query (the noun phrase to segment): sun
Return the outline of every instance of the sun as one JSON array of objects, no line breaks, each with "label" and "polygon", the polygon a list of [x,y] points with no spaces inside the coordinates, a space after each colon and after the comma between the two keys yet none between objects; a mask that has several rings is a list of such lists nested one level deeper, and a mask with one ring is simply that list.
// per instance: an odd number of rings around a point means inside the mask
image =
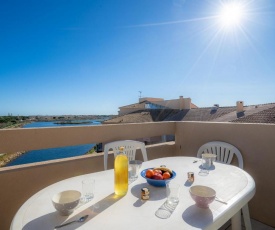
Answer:
[{"label": "sun", "polygon": [[219,20],[223,28],[229,28],[241,26],[241,24],[243,21],[245,13],[245,10],[244,5],[239,2],[229,2],[227,3],[222,5],[222,7],[219,16]]}]

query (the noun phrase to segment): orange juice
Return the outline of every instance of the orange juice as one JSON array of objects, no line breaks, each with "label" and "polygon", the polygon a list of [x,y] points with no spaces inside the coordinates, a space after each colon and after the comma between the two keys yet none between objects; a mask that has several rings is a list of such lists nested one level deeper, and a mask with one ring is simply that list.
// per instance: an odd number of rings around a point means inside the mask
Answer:
[{"label": "orange juice", "polygon": [[114,164],[114,170],[115,176],[114,180],[115,194],[118,195],[124,195],[127,193],[128,189],[128,159],[126,155],[121,151],[120,152],[117,156],[116,156]]}]

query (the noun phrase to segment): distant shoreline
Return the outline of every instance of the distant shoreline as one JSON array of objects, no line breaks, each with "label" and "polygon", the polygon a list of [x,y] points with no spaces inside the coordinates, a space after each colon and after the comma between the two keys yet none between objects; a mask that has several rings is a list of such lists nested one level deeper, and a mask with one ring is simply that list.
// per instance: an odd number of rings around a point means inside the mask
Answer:
[{"label": "distant shoreline", "polygon": [[23,126],[27,124],[31,123],[33,122],[27,121],[29,122],[25,122],[13,124],[2,128],[0,129],[8,129],[19,128],[23,128]]},{"label": "distant shoreline", "polygon": [[2,167],[6,166],[6,165],[20,156],[26,153],[26,151],[22,151],[22,152],[9,153],[5,153],[0,155],[0,167]]},{"label": "distant shoreline", "polygon": [[58,121],[53,123],[56,124],[61,124],[59,125],[68,124],[85,124],[94,123],[90,121],[73,121],[69,120],[67,121]]},{"label": "distant shoreline", "polygon": [[[0,168],[5,166],[9,163],[22,155],[26,153],[26,151],[17,151],[19,152],[9,153],[0,153]],[[31,123],[33,123],[29,121],[27,122],[17,123],[4,128],[5,129],[24,128],[22,127],[27,124]]]}]

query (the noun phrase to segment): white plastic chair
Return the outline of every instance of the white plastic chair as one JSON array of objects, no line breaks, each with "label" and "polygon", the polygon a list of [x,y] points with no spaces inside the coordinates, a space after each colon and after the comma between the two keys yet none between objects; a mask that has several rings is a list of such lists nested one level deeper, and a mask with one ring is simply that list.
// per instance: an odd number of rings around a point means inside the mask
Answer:
[{"label": "white plastic chair", "polygon": [[[200,147],[198,151],[197,156],[199,158],[201,158],[202,154],[205,153],[211,153],[216,155],[216,161],[221,162],[228,164],[230,164],[231,163],[234,156],[234,155],[238,158],[239,168],[243,169],[243,160],[241,152],[234,146],[228,143],[219,141],[213,141],[205,144]],[[242,209],[243,216],[246,229],[250,230],[252,229],[251,224],[249,211],[247,203]]]},{"label": "white plastic chair", "polygon": [[224,142],[216,141],[212,141],[214,142],[209,142],[201,146],[198,151],[197,156],[197,157],[201,158],[201,155],[204,153],[212,153],[216,155],[216,161],[221,162],[228,164],[230,164],[231,163],[234,156],[235,154],[236,156],[239,164],[239,168],[243,169],[243,159],[241,154],[239,150],[234,146],[228,143]]},{"label": "white plastic chair", "polygon": [[108,154],[109,150],[112,149],[114,154],[114,158],[115,158],[119,151],[119,147],[123,146],[125,148],[124,151],[125,152],[127,156],[129,161],[131,160],[135,160],[136,150],[138,148],[140,148],[143,156],[143,160],[146,161],[148,161],[147,154],[145,146],[146,145],[142,142],[130,140],[125,140],[121,141],[118,141],[112,142],[105,144],[104,149],[104,170],[107,170],[107,166]]}]

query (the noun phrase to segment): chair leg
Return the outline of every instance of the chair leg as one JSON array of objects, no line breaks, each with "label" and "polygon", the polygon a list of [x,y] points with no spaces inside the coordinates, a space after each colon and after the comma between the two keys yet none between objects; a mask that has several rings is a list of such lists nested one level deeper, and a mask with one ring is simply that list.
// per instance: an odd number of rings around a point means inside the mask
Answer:
[{"label": "chair leg", "polygon": [[250,217],[248,205],[247,203],[244,207],[243,205],[242,212],[244,220],[244,222],[246,230],[252,230],[251,222]]}]

